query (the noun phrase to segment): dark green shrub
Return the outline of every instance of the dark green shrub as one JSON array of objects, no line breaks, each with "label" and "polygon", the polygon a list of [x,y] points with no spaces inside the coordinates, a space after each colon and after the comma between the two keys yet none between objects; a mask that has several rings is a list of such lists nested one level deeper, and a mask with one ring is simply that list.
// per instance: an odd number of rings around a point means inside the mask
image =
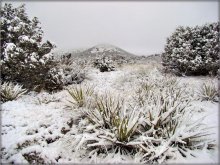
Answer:
[{"label": "dark green shrub", "polygon": [[191,75],[203,75],[212,74],[216,75],[219,68],[219,23],[214,23],[210,24],[206,24],[202,26],[190,27],[178,27],[175,31],[167,40],[165,47],[165,51],[162,56],[162,63],[165,67],[165,71],[166,70],[176,73],[178,75],[184,75],[182,74]]},{"label": "dark green shrub", "polygon": [[51,51],[55,46],[51,42],[47,41],[43,44],[42,41],[43,31],[39,25],[40,23],[36,17],[31,20],[26,14],[24,5],[15,8],[10,4],[5,4],[1,10],[1,77],[3,81],[13,81],[17,82],[21,84],[26,88],[32,89],[37,86],[39,88],[47,88],[46,84],[46,80],[48,72],[57,64],[53,59],[53,55]]}]

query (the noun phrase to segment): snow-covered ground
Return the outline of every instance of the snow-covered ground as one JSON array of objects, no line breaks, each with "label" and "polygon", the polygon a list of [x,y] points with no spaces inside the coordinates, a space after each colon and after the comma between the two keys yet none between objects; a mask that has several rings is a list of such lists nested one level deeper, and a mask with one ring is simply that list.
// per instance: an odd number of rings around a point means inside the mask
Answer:
[{"label": "snow-covered ground", "polygon": [[[75,152],[72,142],[76,135],[79,124],[76,124],[83,121],[80,117],[80,113],[76,109],[72,110],[65,108],[70,98],[68,91],[64,90],[56,93],[50,94],[45,92],[39,93],[31,92],[21,97],[14,101],[10,101],[6,102],[1,105],[2,125],[2,159],[1,157],[3,163],[33,163],[33,160],[43,163],[128,163],[138,163],[141,159],[141,155],[136,154],[134,158],[132,158],[127,155],[120,155],[111,153],[107,156],[88,157],[83,151],[79,151]],[[119,95],[129,100],[137,86],[136,84],[143,79],[146,75],[151,76],[159,76],[161,73],[157,70],[155,66],[134,65],[119,68],[115,71],[109,72],[100,72],[96,69],[91,69],[88,74],[88,79],[82,83],[94,85],[97,92],[103,93],[109,91],[115,95]],[[192,106],[198,107],[193,111],[194,115],[193,118],[197,119],[205,115],[208,115],[203,122],[212,128],[215,134],[211,137],[216,140],[217,146],[215,150],[197,150],[193,152],[196,157],[191,156],[185,157],[187,158],[179,157],[174,160],[169,160],[170,163],[218,163],[218,129],[219,131],[218,118],[219,114],[218,109],[218,103],[209,101],[204,101],[196,100],[192,102]],[[184,77],[182,78],[178,78],[182,84],[187,83],[190,89],[196,89],[205,81],[209,80],[209,77]],[[215,79],[215,82],[217,86],[217,80]]]}]

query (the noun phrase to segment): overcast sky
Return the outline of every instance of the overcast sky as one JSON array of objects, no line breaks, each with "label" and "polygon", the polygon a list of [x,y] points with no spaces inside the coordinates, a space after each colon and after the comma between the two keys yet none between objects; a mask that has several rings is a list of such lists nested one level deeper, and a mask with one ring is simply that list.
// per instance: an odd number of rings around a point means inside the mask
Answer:
[{"label": "overcast sky", "polygon": [[[175,29],[178,25],[188,25],[192,26],[196,25],[200,25],[211,22],[218,22],[218,2],[210,1],[205,2],[154,2],[153,1],[145,2],[141,1],[137,2],[133,1],[133,2],[124,1],[118,2],[111,1],[101,2],[96,1],[90,2],[74,2],[69,1],[63,2],[59,1],[45,2],[40,1],[30,2],[25,2],[28,15],[32,17],[35,16],[39,18],[43,29],[45,38],[55,43],[59,49],[88,48],[98,44],[107,43],[115,45],[132,53],[143,55],[162,52],[167,38]],[[22,1],[13,4],[17,6],[23,2]]]}]

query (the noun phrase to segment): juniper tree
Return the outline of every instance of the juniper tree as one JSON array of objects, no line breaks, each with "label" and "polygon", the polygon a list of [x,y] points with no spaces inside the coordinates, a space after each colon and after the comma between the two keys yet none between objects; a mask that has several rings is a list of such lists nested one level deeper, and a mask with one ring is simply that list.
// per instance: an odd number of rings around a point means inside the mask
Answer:
[{"label": "juniper tree", "polygon": [[216,74],[219,67],[219,23],[212,23],[210,24],[206,24],[202,26],[190,27],[185,27],[181,26],[177,28],[173,34],[168,38],[165,47],[165,51],[162,56],[163,66],[164,64],[165,68],[179,74],[197,75]]},{"label": "juniper tree", "polygon": [[48,85],[47,74],[51,68],[55,65],[51,51],[55,46],[51,42],[47,41],[43,43],[42,41],[43,37],[43,32],[40,26],[40,22],[36,16],[32,19],[29,18],[26,12],[25,5],[22,5],[14,8],[11,4],[5,4],[1,10],[1,77],[3,81],[14,81],[22,84],[28,88],[32,88],[37,86],[41,88],[45,88]]}]

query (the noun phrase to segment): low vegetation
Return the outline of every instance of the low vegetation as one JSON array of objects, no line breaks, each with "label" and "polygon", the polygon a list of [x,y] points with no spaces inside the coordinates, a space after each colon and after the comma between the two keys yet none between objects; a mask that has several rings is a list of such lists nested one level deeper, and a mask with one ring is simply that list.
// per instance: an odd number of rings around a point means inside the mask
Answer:
[{"label": "low vegetation", "polygon": [[18,84],[14,84],[11,82],[3,82],[5,83],[1,84],[1,101],[3,102],[10,101],[14,100],[18,98],[27,92],[27,90],[23,88],[23,86]]},{"label": "low vegetation", "polygon": [[94,62],[94,66],[98,68],[100,71],[100,72],[104,72],[113,71],[115,70],[115,65],[113,60],[112,60],[107,56],[102,56],[104,57],[97,58]]},{"label": "low vegetation", "polygon": [[190,104],[191,101],[184,89],[179,84],[175,78],[161,77],[159,82],[158,79],[150,80],[142,84],[133,98],[134,100],[133,106],[129,106],[119,98],[115,98],[110,95],[105,95],[105,97],[96,97],[96,106],[93,108],[86,108],[82,110],[89,122],[79,129],[80,129],[81,134],[76,136],[74,142],[76,151],[80,149],[86,149],[88,153],[101,152],[106,154],[108,153],[122,151],[128,154],[134,154],[138,153],[143,154],[143,161],[147,161],[149,163],[162,163],[168,159],[173,157],[177,152],[184,157],[192,152],[190,150],[197,149],[202,149],[205,143],[209,149],[213,147],[214,142],[209,140],[206,136],[209,135],[209,128],[200,122],[204,119],[202,118],[196,121],[191,121],[191,114],[190,112],[192,108]]},{"label": "low vegetation", "polygon": [[200,88],[198,94],[202,101],[210,101],[217,102],[218,100],[218,92],[217,87],[216,87],[214,82],[210,81],[209,82],[203,83]]},{"label": "low vegetation", "polygon": [[94,88],[93,86],[89,86],[75,85],[77,86],[73,86],[66,88],[66,89],[71,97],[72,100],[69,100],[70,103],[77,106],[78,107],[82,107],[87,105],[89,104],[87,104],[89,100],[88,101],[89,97],[91,97],[94,93]]}]

